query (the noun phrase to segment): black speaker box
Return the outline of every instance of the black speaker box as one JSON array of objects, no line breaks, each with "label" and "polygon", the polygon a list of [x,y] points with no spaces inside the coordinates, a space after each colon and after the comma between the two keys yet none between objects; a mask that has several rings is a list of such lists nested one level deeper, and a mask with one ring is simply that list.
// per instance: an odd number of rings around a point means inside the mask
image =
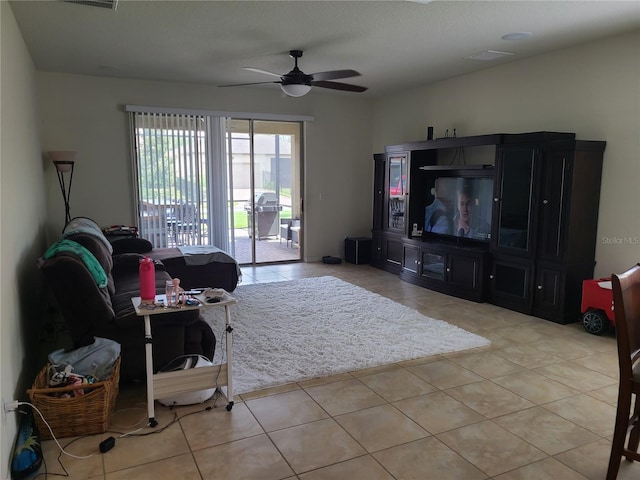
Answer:
[{"label": "black speaker box", "polygon": [[345,261],[354,264],[370,264],[372,243],[371,238],[357,237],[351,238],[347,237],[345,240]]}]

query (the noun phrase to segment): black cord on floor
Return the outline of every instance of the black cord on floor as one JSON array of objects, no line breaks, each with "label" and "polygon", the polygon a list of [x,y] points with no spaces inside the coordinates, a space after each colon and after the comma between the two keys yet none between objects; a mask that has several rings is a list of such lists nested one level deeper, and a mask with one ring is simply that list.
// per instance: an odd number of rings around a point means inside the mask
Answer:
[{"label": "black cord on floor", "polygon": [[[217,407],[218,400],[222,395],[221,390],[217,389],[208,401],[213,401],[213,405],[208,405],[202,409],[187,413],[178,417],[178,411],[174,409],[179,405],[170,406],[169,409],[174,410],[174,416],[172,420],[161,428],[142,433],[130,432],[122,432],[111,430],[104,432],[120,435],[116,438],[139,437],[161,433],[171,426],[178,422],[183,418],[196,414],[210,411]],[[36,474],[33,479],[43,476],[47,479],[49,475],[59,477],[69,477],[70,475],[62,462],[62,454],[79,459],[85,459],[95,456],[98,452],[85,456],[78,456],[67,453],[65,449],[77,441],[94,435],[86,435],[80,436],[70,441],[63,446],[58,441],[51,430],[49,431],[60,450],[57,459],[59,464],[64,473],[57,473],[49,472],[43,452],[43,463],[45,471]],[[28,405],[35,409],[49,429],[50,427],[39,410],[28,402],[20,402],[20,404]],[[139,430],[150,425],[147,424]]]}]

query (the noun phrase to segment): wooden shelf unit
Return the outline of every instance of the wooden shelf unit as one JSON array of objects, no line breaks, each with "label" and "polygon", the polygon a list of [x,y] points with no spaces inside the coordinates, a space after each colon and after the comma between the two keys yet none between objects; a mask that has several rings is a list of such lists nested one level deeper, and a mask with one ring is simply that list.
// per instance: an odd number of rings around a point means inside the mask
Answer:
[{"label": "wooden shelf unit", "polygon": [[[593,278],[601,174],[605,141],[576,141],[574,133],[535,132],[519,134],[497,134],[411,142],[385,147],[385,154],[375,154],[374,199],[372,238],[372,265],[397,274],[403,280],[448,294],[479,302],[487,301],[507,308],[561,323],[569,323],[579,320],[582,280]],[[428,187],[425,176],[436,173],[469,176],[492,176],[494,180],[489,241],[479,241],[448,236],[425,235],[415,238],[409,236],[414,224],[423,225]],[[398,213],[401,204],[401,221],[393,215]],[[472,161],[461,165],[462,159]]]}]

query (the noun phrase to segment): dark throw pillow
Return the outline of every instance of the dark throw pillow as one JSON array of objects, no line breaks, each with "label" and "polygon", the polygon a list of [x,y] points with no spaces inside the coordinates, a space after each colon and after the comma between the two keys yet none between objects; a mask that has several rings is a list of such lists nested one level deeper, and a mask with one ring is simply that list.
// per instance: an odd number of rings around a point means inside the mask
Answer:
[{"label": "dark throw pillow", "polygon": [[[114,271],[118,270],[131,269],[138,271],[140,262],[145,256],[141,254],[135,253],[122,253],[113,256],[113,267]],[[154,265],[156,271],[165,271],[165,266],[160,260],[154,259]]]},{"label": "dark throw pillow", "polygon": [[113,241],[112,245],[113,247],[113,253],[114,255],[126,253],[146,253],[151,251],[153,247],[151,243],[147,240],[142,238],[124,238]]}]

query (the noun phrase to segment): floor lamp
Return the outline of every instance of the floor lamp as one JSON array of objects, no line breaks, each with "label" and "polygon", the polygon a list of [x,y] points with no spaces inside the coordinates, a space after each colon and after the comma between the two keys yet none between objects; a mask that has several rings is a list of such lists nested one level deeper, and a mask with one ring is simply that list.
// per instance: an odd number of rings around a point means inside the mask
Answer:
[{"label": "floor lamp", "polygon": [[[55,166],[65,206],[65,227],[71,219],[70,214],[70,203],[69,205],[70,196],[76,152],[74,151],[51,151],[49,154]],[[65,181],[65,174],[70,173],[68,184]]]}]

